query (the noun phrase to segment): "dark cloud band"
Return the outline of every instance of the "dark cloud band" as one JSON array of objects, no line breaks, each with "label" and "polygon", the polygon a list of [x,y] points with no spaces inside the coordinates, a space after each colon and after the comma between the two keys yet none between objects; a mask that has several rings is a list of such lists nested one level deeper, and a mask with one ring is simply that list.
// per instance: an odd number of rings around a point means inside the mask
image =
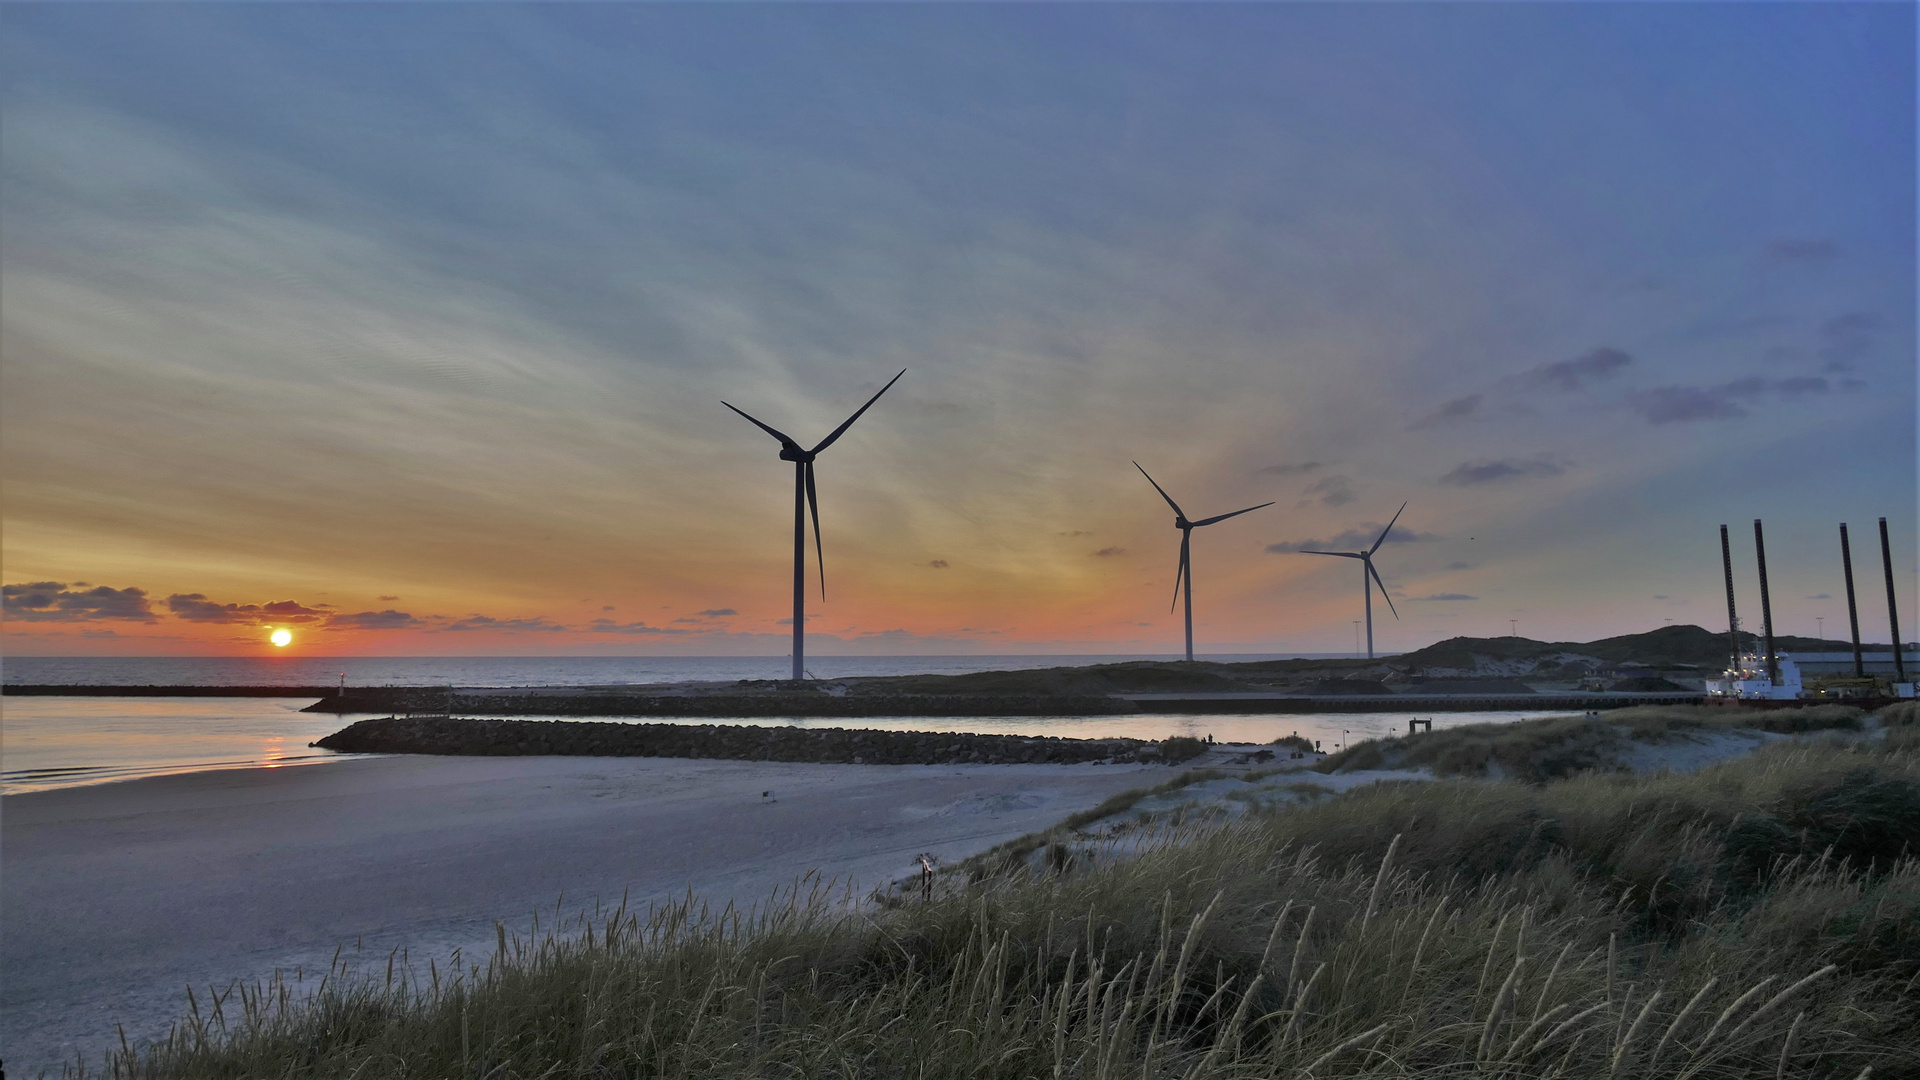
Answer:
[{"label": "dark cloud band", "polygon": [[76,583],[72,589],[60,581],[0,586],[0,606],[8,620],[43,622],[113,619],[151,623],[157,620],[144,590],[136,588],[115,589],[105,586],[83,588],[84,583]]}]

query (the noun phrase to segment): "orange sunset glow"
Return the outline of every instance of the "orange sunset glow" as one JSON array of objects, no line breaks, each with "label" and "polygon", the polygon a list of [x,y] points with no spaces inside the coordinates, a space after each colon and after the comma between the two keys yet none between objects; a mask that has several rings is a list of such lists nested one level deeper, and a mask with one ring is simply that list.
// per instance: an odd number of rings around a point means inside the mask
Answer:
[{"label": "orange sunset glow", "polygon": [[[1182,639],[1172,600],[1180,537],[1136,460],[1187,507],[1276,506],[1194,539],[1196,637],[1209,652],[1347,651],[1362,599],[1354,574],[1299,550],[1362,547],[1407,502],[1376,564],[1399,612],[1377,628],[1384,649],[1509,630],[1566,641],[1714,618],[1718,522],[1768,518],[1781,628],[1836,626],[1832,521],[1915,518],[1912,156],[1910,133],[1911,101],[1852,74],[1912,69],[1898,33],[1788,33],[1774,71],[1675,8],[1650,37],[1598,6],[1577,35],[1523,20],[1525,45],[1430,50],[1426,30],[1377,40],[1278,27],[1308,12],[1256,6],[1193,17],[1139,7],[1107,46],[1068,29],[1109,15],[1002,11],[929,34],[903,13],[844,14],[873,38],[790,54],[770,15],[753,64],[698,32],[693,9],[638,9],[622,53],[541,70],[494,56],[520,29],[466,38],[484,55],[353,69],[363,98],[339,98],[327,17],[288,14],[249,30],[288,50],[273,95],[208,95],[196,72],[239,57],[168,21],[19,24],[25,93],[8,101],[3,440],[6,648],[15,655],[255,654],[278,626],[317,655],[785,654],[791,609],[792,473],[723,400],[811,446],[904,367],[906,375],[821,458],[817,475],[827,593],[809,587],[808,636],[823,653],[1172,652]],[[1190,37],[1210,73],[1195,83],[1104,55]],[[1082,62],[1028,66],[1004,50],[1029,37]],[[96,41],[125,33],[143,66],[121,72]],[[439,94],[485,70],[486,102]],[[581,12],[528,17],[567,41]],[[1566,65],[1544,82],[1516,72],[1538,55]],[[1898,587],[1913,595],[1910,532]],[[337,39],[347,57],[379,33]]]}]

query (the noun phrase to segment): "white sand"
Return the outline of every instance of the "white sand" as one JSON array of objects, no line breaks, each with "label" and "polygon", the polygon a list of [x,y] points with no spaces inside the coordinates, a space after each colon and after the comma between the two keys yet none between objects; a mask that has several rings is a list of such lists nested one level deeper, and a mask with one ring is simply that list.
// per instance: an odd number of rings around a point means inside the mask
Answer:
[{"label": "white sand", "polygon": [[96,1067],[119,1022],[133,1039],[154,1037],[185,1008],[184,989],[266,978],[275,970],[324,970],[337,946],[383,962],[389,949],[406,946],[417,964],[462,946],[471,960],[485,956],[496,920],[525,932],[535,913],[574,912],[630,894],[633,905],[692,892],[716,900],[754,902],[812,869],[872,888],[914,871],[913,855],[930,850],[948,862],[1046,826],[1118,792],[1159,782],[1173,773],[1163,766],[855,766],[610,758],[453,758],[394,756],[304,767],[200,773],[5,797],[0,878],[0,961],[6,973],[0,1011],[0,1056],[21,1077],[84,1052]]},{"label": "white sand", "polygon": [[[1793,737],[1754,729],[1679,729],[1669,734],[1666,740],[1657,743],[1631,742],[1621,757],[1623,765],[1637,775],[1649,775],[1664,772],[1691,774],[1711,765],[1742,756],[1770,742]],[[1829,737],[1828,731],[1810,734],[1816,737]]]}]

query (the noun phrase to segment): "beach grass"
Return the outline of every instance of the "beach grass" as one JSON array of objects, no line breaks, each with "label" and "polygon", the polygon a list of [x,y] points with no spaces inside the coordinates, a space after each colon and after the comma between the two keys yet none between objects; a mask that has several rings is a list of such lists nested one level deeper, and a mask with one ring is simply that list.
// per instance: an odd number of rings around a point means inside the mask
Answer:
[{"label": "beach grass", "polygon": [[1122,1077],[1773,1077],[1920,1076],[1920,728],[1908,723],[1880,739],[1783,741],[1691,776],[1590,774],[1544,783],[1453,781],[1372,785],[1283,812],[1169,830],[1078,860],[1002,859],[988,873],[944,874],[931,900],[880,909],[812,879],[754,913],[706,911],[691,900],[638,913],[617,911],[511,938],[485,964],[341,964],[316,993],[272,984],[199,999],[164,1043],[115,1055],[107,1071],[121,1077]]},{"label": "beach grass", "polygon": [[1863,711],[1851,706],[1830,704],[1778,710],[1754,710],[1724,707],[1671,705],[1622,708],[1595,715],[1566,715],[1508,723],[1470,724],[1406,736],[1360,742],[1315,764],[1322,773],[1393,768],[1425,768],[1436,776],[1491,776],[1535,782],[1568,777],[1583,771],[1617,767],[1617,754],[1631,742],[1658,743],[1683,735],[1741,730],[1797,735],[1820,730],[1860,730]]}]

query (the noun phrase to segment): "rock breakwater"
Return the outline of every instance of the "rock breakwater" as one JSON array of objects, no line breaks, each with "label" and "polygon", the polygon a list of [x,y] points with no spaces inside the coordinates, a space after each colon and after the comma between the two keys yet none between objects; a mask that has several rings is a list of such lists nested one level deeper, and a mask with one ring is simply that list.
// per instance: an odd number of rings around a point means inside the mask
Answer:
[{"label": "rock breakwater", "polygon": [[870,764],[984,764],[1128,762],[1177,762],[1205,748],[1192,739],[1173,739],[1161,744],[1132,739],[1078,739],[961,733],[723,725],[656,724],[417,717],[394,717],[359,721],[312,744],[339,752],[506,756],[525,755],[632,756],[762,761]]}]

